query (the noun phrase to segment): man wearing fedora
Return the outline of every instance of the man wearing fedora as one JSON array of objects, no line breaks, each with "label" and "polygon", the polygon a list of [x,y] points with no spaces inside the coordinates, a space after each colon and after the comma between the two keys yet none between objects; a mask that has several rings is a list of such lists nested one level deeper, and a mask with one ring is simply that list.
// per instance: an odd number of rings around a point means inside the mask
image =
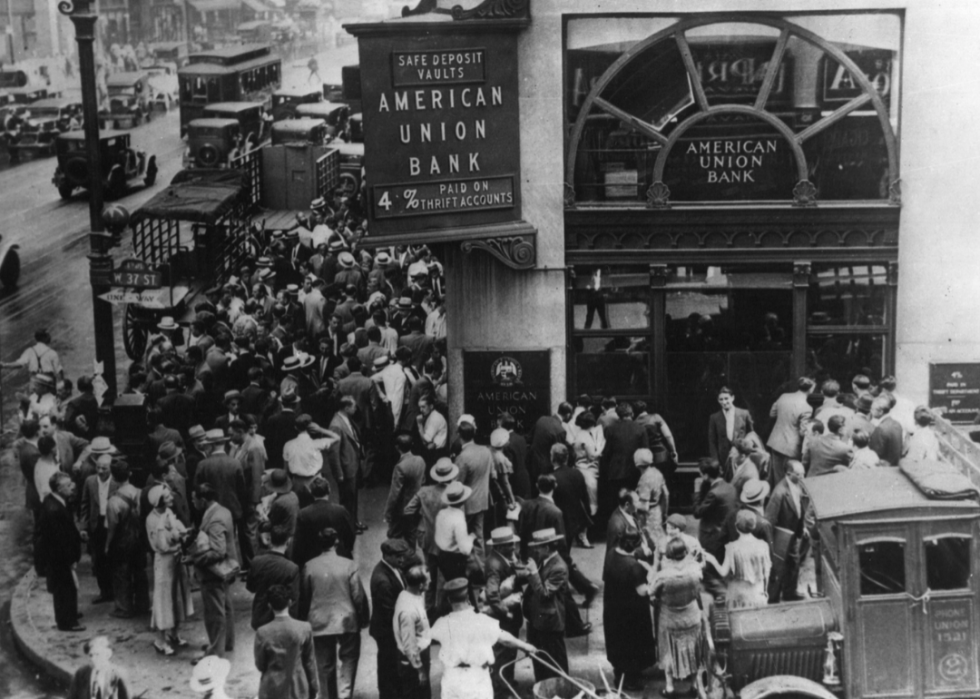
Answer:
[{"label": "man wearing fedora", "polygon": [[496,476],[492,452],[485,446],[476,443],[476,419],[471,415],[462,415],[457,422],[457,431],[461,444],[461,450],[455,461],[460,470],[459,481],[471,488],[473,493],[464,507],[467,529],[475,535],[475,545],[480,558],[484,553],[484,521],[490,506],[490,479]]},{"label": "man wearing fedora", "polygon": [[[217,501],[230,512],[234,527],[232,533],[233,541],[237,538],[236,530],[241,530],[246,509],[250,505],[242,465],[238,460],[227,454],[225,450],[228,439],[221,429],[208,430],[202,444],[207,456],[198,466],[195,476],[195,489],[202,484],[209,484],[214,490]],[[240,552],[236,550],[233,557],[241,562],[243,569],[247,569],[247,564],[251,561],[241,561]]]},{"label": "man wearing fedora", "polygon": [[422,486],[403,508],[404,515],[417,521],[422,528],[421,544],[427,570],[431,582],[426,591],[426,608],[432,618],[441,601],[438,594],[440,589],[439,568],[438,562],[439,548],[435,539],[435,524],[437,515],[445,506],[443,498],[444,493],[449,484],[455,481],[459,473],[458,467],[448,458],[444,457],[437,460],[429,471],[432,484]]},{"label": "man wearing fedora", "polygon": [[[559,553],[559,544],[565,538],[552,527],[532,532],[528,545],[530,556],[527,565],[528,583],[523,600],[523,612],[528,621],[527,641],[539,650],[550,655],[556,665],[567,673],[569,668],[565,638],[565,625],[566,619],[565,594],[568,584],[568,569]],[[558,675],[556,672],[535,661],[534,673],[536,683]]]},{"label": "man wearing fedora", "polygon": [[469,558],[474,549],[475,535],[468,530],[464,509],[466,501],[474,494],[471,488],[458,481],[454,481],[442,492],[442,502],[444,506],[437,514],[435,520],[435,543],[438,548],[438,566],[444,580],[467,577]]},{"label": "man wearing fedora", "polygon": [[395,445],[399,458],[394,467],[383,517],[388,524],[388,537],[404,539],[414,549],[417,540],[418,528],[415,518],[404,514],[405,507],[419,491],[425,480],[425,463],[421,457],[412,453],[412,435],[402,433],[395,438]]},{"label": "man wearing fedora", "polygon": [[[528,574],[527,569],[516,557],[516,545],[521,541],[508,526],[493,529],[487,543],[488,553],[485,566],[487,615],[499,621],[501,629],[518,638],[523,622],[523,615],[521,609],[522,590],[527,582]],[[506,687],[500,678],[501,674],[513,687],[515,666],[502,667],[516,658],[516,649],[498,643],[494,647],[495,664],[492,674],[495,697],[508,696]]]},{"label": "man wearing fedora", "polygon": [[809,499],[803,486],[805,472],[802,462],[792,460],[787,463],[787,474],[774,489],[765,510],[766,518],[773,527],[773,566],[768,589],[769,603],[802,599],[797,591],[800,562],[805,558],[809,549],[809,533],[806,527],[806,518],[809,505]]},{"label": "man wearing fedora", "polygon": [[362,299],[364,295],[365,282],[362,270],[356,265],[356,261],[354,257],[350,252],[344,251],[339,254],[338,258],[340,269],[335,276],[334,283],[345,288],[351,286],[355,287],[355,294],[358,299]]}]

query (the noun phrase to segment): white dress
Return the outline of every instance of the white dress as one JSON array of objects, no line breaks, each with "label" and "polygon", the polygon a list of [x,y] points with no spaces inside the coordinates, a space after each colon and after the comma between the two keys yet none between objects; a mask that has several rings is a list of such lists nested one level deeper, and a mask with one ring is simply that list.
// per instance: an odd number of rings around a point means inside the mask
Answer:
[{"label": "white dress", "polygon": [[455,611],[438,619],[430,632],[433,641],[440,644],[439,658],[444,667],[441,685],[441,699],[493,699],[494,695],[489,668],[494,664],[493,646],[500,638],[500,627],[497,621],[470,608],[462,611]]}]

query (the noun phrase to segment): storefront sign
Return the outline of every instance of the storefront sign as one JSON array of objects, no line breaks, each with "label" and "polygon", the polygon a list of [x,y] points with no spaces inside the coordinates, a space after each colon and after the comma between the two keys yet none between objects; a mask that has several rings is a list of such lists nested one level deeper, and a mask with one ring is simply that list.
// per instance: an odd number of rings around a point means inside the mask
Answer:
[{"label": "storefront sign", "polygon": [[[849,70],[831,56],[825,55],[822,60],[821,69],[822,76],[821,85],[821,106],[831,109],[835,108],[863,94],[863,90]],[[848,57],[854,61],[884,100],[885,108],[889,106],[892,82],[893,51],[881,49],[867,49],[845,52]]]},{"label": "storefront sign", "polygon": [[516,33],[496,30],[476,33],[389,33],[359,37],[366,170],[368,174],[368,202],[373,235],[408,234],[440,228],[519,221],[521,210],[519,181],[520,163]]},{"label": "storefront sign", "polygon": [[489,352],[464,352],[464,411],[476,417],[479,434],[486,436],[496,427],[496,418],[504,412],[508,412],[516,419],[515,431],[522,434],[529,432],[539,417],[550,413],[550,359],[548,350],[539,351]]},{"label": "storefront sign", "polygon": [[954,424],[971,424],[980,410],[980,363],[958,363],[954,364],[930,364],[930,388],[929,407],[938,410],[945,419]]},{"label": "storefront sign", "polygon": [[[706,95],[712,103],[733,102],[754,102],[765,77],[776,42],[768,40],[747,40],[735,42],[692,44],[692,51],[700,80]],[[767,104],[768,108],[789,103],[792,81],[792,61],[788,56],[784,56],[776,75]]]}]

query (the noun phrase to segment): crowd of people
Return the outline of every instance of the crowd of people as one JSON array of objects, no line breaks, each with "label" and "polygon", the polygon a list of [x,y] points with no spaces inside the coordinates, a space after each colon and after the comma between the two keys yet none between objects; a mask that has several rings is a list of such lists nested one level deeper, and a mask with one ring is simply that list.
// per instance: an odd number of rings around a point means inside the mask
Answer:
[{"label": "crowd of people", "polygon": [[[96,377],[82,377],[72,386],[44,330],[16,362],[33,376],[15,449],[27,486],[27,504],[34,515],[35,567],[46,578],[59,630],[80,633],[76,570],[86,543],[102,602],[120,619],[150,614],[155,651],[167,657],[182,652],[198,586],[209,645],[194,661],[228,673],[220,659],[235,652],[235,627],[229,587],[242,581],[253,596],[251,620],[260,697],[353,697],[364,628],[377,645],[377,679],[380,698],[431,697],[430,646],[440,646],[442,697],[508,697],[519,649],[531,655],[536,682],[568,673],[566,639],[593,632],[583,613],[602,591],[605,646],[617,685],[642,689],[648,669],[658,664],[666,678],[665,696],[706,663],[707,610],[714,604],[734,609],[799,598],[797,576],[811,539],[803,477],[940,457],[930,412],[900,397],[893,378],[854,377],[847,392],[834,380],[799,379],[772,405],[773,428],[765,443],[730,388],[718,390],[719,411],[708,419],[710,454],[702,458],[693,507],[697,526],[671,508],[678,456],[671,428],[643,403],[584,396],[537,420],[529,434],[521,435],[506,412],[482,435],[473,416],[462,414],[450,428],[447,406],[444,285],[440,263],[426,247],[368,248],[343,235],[316,236],[318,226],[336,229],[345,203],[317,201],[304,229],[270,236],[264,249],[221,289],[195,304],[189,328],[163,317],[142,358],[130,366],[127,389],[146,410],[146,436],[134,450],[132,435],[102,435]],[[365,582],[354,559],[355,539],[368,528],[359,506],[361,488],[388,483],[380,558]],[[572,554],[601,540],[605,546],[601,583],[586,576]]]}]

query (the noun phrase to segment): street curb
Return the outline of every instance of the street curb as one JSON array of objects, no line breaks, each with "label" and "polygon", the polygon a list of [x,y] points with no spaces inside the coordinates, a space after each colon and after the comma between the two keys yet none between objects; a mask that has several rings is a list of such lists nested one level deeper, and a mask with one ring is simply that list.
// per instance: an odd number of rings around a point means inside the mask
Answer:
[{"label": "street curb", "polygon": [[43,643],[37,644],[38,633],[31,617],[29,603],[32,594],[37,587],[38,580],[35,572],[32,568],[24,576],[18,584],[12,596],[10,610],[12,637],[18,650],[27,660],[48,677],[67,687],[70,683],[75,671],[60,665],[38,652],[34,646],[43,647]]}]

